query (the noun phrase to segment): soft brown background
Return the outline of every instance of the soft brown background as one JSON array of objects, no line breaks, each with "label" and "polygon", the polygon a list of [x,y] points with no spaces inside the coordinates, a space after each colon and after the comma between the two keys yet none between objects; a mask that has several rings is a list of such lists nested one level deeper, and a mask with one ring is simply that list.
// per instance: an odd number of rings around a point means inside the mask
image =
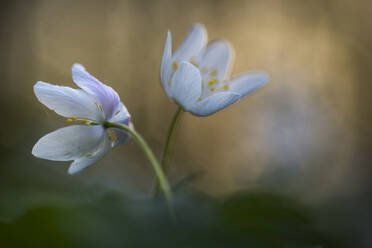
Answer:
[{"label": "soft brown background", "polygon": [[67,175],[67,163],[45,161],[32,157],[31,150],[34,143],[45,134],[65,125],[65,120],[38,103],[32,88],[37,80],[73,86],[70,70],[72,64],[78,62],[84,65],[90,73],[116,89],[131,113],[137,130],[143,134],[160,157],[170,122],[177,106],[167,98],[159,82],[159,68],[167,30],[172,30],[174,48],[180,44],[194,23],[204,23],[211,39],[222,38],[230,41],[236,49],[236,60],[233,74],[259,70],[270,74],[270,83],[235,105],[207,118],[198,118],[188,114],[184,115],[178,135],[170,176],[173,184],[193,172],[201,175],[190,187],[214,195],[225,195],[240,189],[264,189],[283,193],[297,197],[312,205],[326,205],[334,212],[341,206],[346,209],[338,215],[350,222],[350,231],[361,232],[361,244],[368,248],[368,220],[370,213],[372,132],[371,128],[372,112],[371,105],[372,31],[371,26],[372,4],[367,1],[212,1],[11,1],[1,4],[0,17],[0,58],[1,121],[0,128],[2,201],[33,188],[42,190],[53,186],[62,195],[81,184],[132,193],[148,193],[153,183],[153,171],[135,143],[117,148],[101,161],[80,174],[72,177]]}]

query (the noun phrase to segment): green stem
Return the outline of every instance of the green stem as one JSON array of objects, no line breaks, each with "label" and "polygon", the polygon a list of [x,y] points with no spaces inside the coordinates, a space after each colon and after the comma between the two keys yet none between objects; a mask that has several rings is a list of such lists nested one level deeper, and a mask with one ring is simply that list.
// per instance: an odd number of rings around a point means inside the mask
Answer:
[{"label": "green stem", "polygon": [[[176,133],[177,128],[181,119],[181,117],[184,112],[183,108],[179,107],[176,113],[173,118],[170,128],[169,127],[168,135],[162,158],[162,167],[164,171],[165,174],[167,174],[169,168],[171,156],[174,144],[175,143]],[[154,196],[158,195],[159,187],[159,181],[157,181],[155,186],[154,189]]]},{"label": "green stem", "polygon": [[150,148],[147,143],[139,133],[133,129],[129,128],[128,126],[117,123],[105,122],[104,125],[105,128],[116,128],[121,129],[127,132],[133,136],[144,151],[151,163],[153,167],[157,177],[157,181],[160,185],[161,189],[162,189],[168,204],[171,204],[172,198],[172,193],[169,184],[163,171],[162,168],[157,160],[155,156]]},{"label": "green stem", "polygon": [[181,107],[180,106],[173,118],[169,131],[166,144],[163,155],[162,160],[162,167],[164,171],[165,174],[167,174],[169,168],[171,155],[175,141],[176,135],[176,131],[180,121],[181,117],[184,112],[183,108]]}]

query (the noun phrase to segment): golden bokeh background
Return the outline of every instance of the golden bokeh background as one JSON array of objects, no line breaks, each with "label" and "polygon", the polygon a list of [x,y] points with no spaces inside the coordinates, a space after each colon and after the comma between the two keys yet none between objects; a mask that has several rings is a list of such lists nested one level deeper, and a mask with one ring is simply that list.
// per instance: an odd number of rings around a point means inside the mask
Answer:
[{"label": "golden bokeh background", "polygon": [[[295,196],[310,204],[336,206],[341,202],[346,209],[354,209],[357,214],[353,219],[362,233],[368,234],[362,224],[370,205],[371,182],[372,114],[371,104],[372,32],[371,26],[372,4],[367,1],[317,1],[274,0],[230,1],[226,0],[190,1],[46,1],[9,1],[1,4],[0,27],[1,131],[0,142],[2,158],[1,173],[2,200],[28,190],[55,187],[55,191],[64,194],[71,188],[82,184],[100,188],[122,191],[129,194],[147,194],[153,184],[154,176],[150,165],[136,144],[118,147],[101,161],[76,176],[67,175],[68,163],[44,161],[31,156],[32,145],[43,135],[65,125],[65,120],[38,102],[32,88],[37,80],[73,87],[70,69],[73,63],[81,63],[93,75],[116,90],[132,115],[135,127],[149,142],[156,154],[160,157],[170,122],[177,107],[165,95],[159,81],[159,68],[167,30],[171,30],[175,49],[181,43],[194,22],[206,25],[210,40],[222,38],[232,42],[236,52],[233,75],[251,71],[266,71],[270,77],[269,83],[237,104],[207,118],[199,118],[185,113],[179,130],[169,178],[174,185],[187,175],[195,173],[199,175],[188,187],[212,195],[221,196],[243,189],[263,189]],[[371,243],[366,234],[361,242],[366,245]]]}]

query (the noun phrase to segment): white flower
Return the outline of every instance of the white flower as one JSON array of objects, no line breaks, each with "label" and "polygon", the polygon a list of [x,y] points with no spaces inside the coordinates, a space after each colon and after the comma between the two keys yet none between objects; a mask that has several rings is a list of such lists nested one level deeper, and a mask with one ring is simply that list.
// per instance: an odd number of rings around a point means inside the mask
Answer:
[{"label": "white flower", "polygon": [[43,82],[37,82],[34,86],[34,92],[40,102],[58,114],[67,118],[68,123],[79,122],[78,125],[68,126],[57,130],[42,137],[33,147],[32,154],[37,157],[55,161],[67,161],[74,160],[68,171],[70,175],[78,172],[99,160],[112,148],[119,144],[127,143],[131,137],[125,132],[115,128],[105,128],[105,121],[127,125],[131,125],[130,120],[130,116],[126,108],[121,101],[117,93],[110,87],[105,85],[88,73],[82,65],[74,64],[72,68],[72,73],[73,81],[82,89],[75,89],[68,87],[53,85]]},{"label": "white flower", "polygon": [[198,116],[207,116],[219,111],[229,106],[260,87],[268,81],[268,76],[263,73],[247,73],[230,79],[230,74],[232,67],[234,56],[234,52],[232,47],[226,40],[217,40],[206,45],[207,39],[207,33],[204,27],[199,24],[195,24],[185,40],[172,57],[172,40],[170,30],[168,33],[163,54],[161,66],[161,81],[167,95],[183,108],[186,111]]}]

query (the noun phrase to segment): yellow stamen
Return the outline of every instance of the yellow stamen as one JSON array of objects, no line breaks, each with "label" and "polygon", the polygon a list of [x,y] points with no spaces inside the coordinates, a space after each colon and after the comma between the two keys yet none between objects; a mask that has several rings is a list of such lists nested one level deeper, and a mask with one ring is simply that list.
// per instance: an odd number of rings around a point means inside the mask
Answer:
[{"label": "yellow stamen", "polygon": [[72,121],[76,121],[77,119],[77,117],[72,117],[71,119]]},{"label": "yellow stamen", "polygon": [[87,120],[81,120],[81,124],[85,125],[89,122]]},{"label": "yellow stamen", "polygon": [[67,122],[70,123],[73,121],[73,120],[69,118],[68,120],[67,118]]},{"label": "yellow stamen", "polygon": [[226,92],[229,88],[229,86],[227,85],[226,86],[225,84],[224,89]]},{"label": "yellow stamen", "polygon": [[215,87],[214,89],[213,87],[209,90],[213,92],[214,90],[215,92]]},{"label": "yellow stamen", "polygon": [[203,99],[201,96],[199,99],[198,97],[198,102],[202,101]]},{"label": "yellow stamen", "polygon": [[208,85],[213,85],[215,82],[215,80],[210,80],[208,83]]},{"label": "yellow stamen", "polygon": [[178,68],[178,63],[177,62],[173,62],[173,69],[175,72]]},{"label": "yellow stamen", "polygon": [[108,136],[107,136],[109,141],[113,143],[117,141],[118,139],[118,137],[116,133],[112,131],[111,130],[108,134]]},{"label": "yellow stamen", "polygon": [[101,106],[101,105],[96,102],[95,103],[96,105],[101,112],[103,112],[103,110]]},{"label": "yellow stamen", "polygon": [[217,76],[218,72],[216,69],[214,70],[209,74],[212,76]]}]

